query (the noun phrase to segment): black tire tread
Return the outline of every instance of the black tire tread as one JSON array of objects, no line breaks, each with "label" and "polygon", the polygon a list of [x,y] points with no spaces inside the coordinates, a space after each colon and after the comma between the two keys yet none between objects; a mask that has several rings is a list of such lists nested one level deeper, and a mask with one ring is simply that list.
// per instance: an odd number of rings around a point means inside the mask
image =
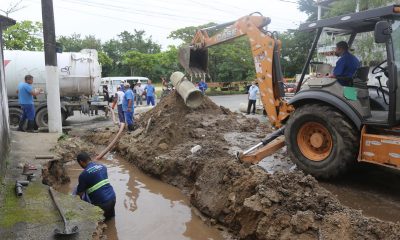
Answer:
[{"label": "black tire tread", "polygon": [[335,161],[334,166],[325,171],[312,171],[312,169],[307,169],[298,159],[295,155],[291,142],[287,140],[286,142],[289,155],[299,168],[312,175],[318,178],[334,178],[345,172],[355,163],[359,149],[359,131],[346,116],[331,106],[318,103],[316,104],[308,104],[297,108],[288,121],[286,130],[285,131],[285,138],[288,139],[291,137],[291,127],[293,123],[306,114],[313,113],[329,116],[329,120],[332,125],[339,126],[334,128],[339,134],[343,140],[343,148],[340,153],[340,161]]}]

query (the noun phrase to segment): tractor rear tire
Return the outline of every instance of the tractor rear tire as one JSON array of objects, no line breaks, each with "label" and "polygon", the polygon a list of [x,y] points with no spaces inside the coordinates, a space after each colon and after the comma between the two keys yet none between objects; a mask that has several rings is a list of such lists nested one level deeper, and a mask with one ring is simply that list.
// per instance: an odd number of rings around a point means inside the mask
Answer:
[{"label": "tractor rear tire", "polygon": [[287,150],[292,160],[301,170],[318,178],[326,179],[336,177],[345,172],[355,163],[359,149],[359,130],[351,123],[347,117],[333,107],[322,104],[306,104],[296,109],[288,121],[285,131],[285,135]]}]

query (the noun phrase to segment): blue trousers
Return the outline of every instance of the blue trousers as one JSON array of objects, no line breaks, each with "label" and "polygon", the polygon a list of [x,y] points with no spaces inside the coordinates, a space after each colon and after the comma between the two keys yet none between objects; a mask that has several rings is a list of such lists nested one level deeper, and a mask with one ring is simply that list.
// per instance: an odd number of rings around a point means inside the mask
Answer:
[{"label": "blue trousers", "polygon": [[31,121],[35,120],[35,109],[33,104],[21,104],[21,107],[23,112],[20,118],[20,121],[30,120]]},{"label": "blue trousers", "polygon": [[122,108],[122,104],[118,105],[117,104],[118,113],[119,121],[120,123],[124,123],[125,121],[124,113]]},{"label": "blue trousers", "polygon": [[133,111],[129,112],[128,111],[124,111],[124,115],[126,123],[128,126],[133,124]]},{"label": "blue trousers", "polygon": [[147,106],[148,104],[149,106],[150,102],[153,107],[155,105],[154,96],[147,96],[146,98],[147,102]]}]

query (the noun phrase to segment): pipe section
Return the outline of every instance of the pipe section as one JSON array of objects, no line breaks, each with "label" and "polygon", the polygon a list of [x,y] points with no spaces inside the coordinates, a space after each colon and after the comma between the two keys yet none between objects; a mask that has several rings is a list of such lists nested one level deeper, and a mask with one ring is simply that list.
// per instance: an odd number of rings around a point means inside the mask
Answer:
[{"label": "pipe section", "polygon": [[120,126],[120,128],[117,134],[110,144],[97,156],[95,158],[96,161],[99,160],[111,150],[118,141],[119,139],[122,135],[122,133],[125,127],[125,123],[121,123]]},{"label": "pipe section", "polygon": [[171,75],[170,79],[173,85],[177,91],[178,93],[183,99],[186,105],[191,108],[195,108],[199,107],[202,103],[203,99],[203,95],[200,90],[196,89],[195,85],[186,78],[185,75],[181,72],[175,72]]}]

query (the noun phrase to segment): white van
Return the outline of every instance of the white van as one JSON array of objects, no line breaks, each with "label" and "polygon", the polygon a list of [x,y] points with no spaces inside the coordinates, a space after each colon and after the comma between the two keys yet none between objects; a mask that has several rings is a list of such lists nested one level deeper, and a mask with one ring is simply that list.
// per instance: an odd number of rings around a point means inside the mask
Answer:
[{"label": "white van", "polygon": [[[142,86],[146,85],[148,80],[150,80],[146,77],[134,76],[127,76],[125,77],[106,77],[102,78],[100,86],[101,84],[102,88],[103,86],[107,86],[108,88],[110,98],[114,98],[113,97],[117,91],[117,86],[121,85],[121,83],[123,83],[127,82],[131,84],[132,85],[137,83],[138,82],[142,83]],[[99,93],[102,94],[103,89],[101,88]]]}]

